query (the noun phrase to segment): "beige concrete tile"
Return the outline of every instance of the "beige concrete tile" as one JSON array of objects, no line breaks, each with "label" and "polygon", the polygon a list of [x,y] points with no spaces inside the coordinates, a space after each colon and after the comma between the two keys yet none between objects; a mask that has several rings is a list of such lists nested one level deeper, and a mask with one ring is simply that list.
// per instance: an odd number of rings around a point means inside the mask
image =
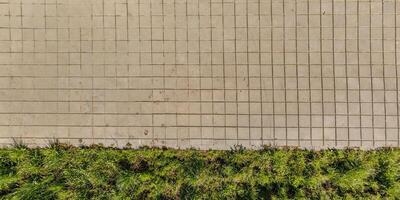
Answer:
[{"label": "beige concrete tile", "polygon": [[[135,146],[146,145],[227,149],[237,143],[254,149],[263,144],[300,146],[314,148],[360,146],[367,148],[398,145],[398,104],[396,56],[395,11],[393,1],[383,2],[303,1],[219,2],[166,1],[152,0],[139,3],[135,1],[95,3],[65,2],[47,1],[47,5],[30,2],[19,3],[5,2],[0,5],[0,13],[10,13],[10,17],[0,17],[0,133],[6,137],[20,136],[33,137],[28,143],[39,145],[44,138],[59,137],[78,145],[78,137],[85,141],[98,142],[108,145],[121,146],[127,141]],[[385,14],[382,19],[382,5]]]}]

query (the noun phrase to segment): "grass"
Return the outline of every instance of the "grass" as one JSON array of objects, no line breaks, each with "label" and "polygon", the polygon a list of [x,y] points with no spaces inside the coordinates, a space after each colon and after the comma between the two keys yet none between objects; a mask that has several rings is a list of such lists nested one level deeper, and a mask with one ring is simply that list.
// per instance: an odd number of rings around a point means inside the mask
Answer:
[{"label": "grass", "polygon": [[6,149],[0,149],[0,199],[108,199],[303,199],[400,199],[400,149],[384,149],[372,151],[350,150],[332,150],[316,151],[293,149],[279,149],[267,148],[257,151],[236,148],[229,151],[209,151],[144,148],[134,150],[105,148],[98,146],[76,148],[54,142],[48,148],[36,149],[29,149],[22,146]]}]

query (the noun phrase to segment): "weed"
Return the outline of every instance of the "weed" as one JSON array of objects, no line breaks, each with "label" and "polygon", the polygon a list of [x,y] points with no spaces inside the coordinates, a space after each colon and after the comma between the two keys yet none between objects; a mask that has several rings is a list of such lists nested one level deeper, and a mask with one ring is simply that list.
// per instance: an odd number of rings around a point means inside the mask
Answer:
[{"label": "weed", "polygon": [[25,149],[29,147],[24,143],[24,141],[22,139],[18,138],[12,138],[13,142],[12,147],[18,149]]}]

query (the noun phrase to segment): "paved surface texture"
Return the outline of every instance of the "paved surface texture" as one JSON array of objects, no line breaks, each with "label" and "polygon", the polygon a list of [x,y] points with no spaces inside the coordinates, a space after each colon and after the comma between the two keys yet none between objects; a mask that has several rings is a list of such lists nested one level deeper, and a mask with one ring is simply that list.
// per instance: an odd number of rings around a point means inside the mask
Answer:
[{"label": "paved surface texture", "polygon": [[134,146],[144,145],[225,149],[237,144],[249,147],[265,145],[313,147],[318,148],[355,146],[362,147],[399,146],[399,89],[398,44],[400,0],[394,0],[19,0],[0,0],[0,144],[7,145],[18,139],[32,145],[44,145],[55,138],[74,144],[99,143],[122,146],[128,143]]}]

